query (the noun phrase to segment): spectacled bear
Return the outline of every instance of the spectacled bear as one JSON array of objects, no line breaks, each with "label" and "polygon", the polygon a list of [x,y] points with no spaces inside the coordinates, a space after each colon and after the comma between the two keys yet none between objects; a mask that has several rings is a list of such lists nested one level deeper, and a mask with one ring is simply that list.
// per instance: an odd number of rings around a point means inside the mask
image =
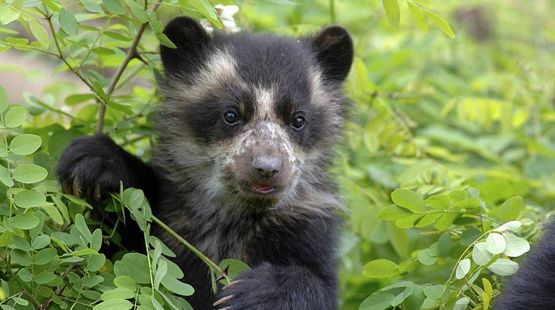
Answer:
[{"label": "spectacled bear", "polygon": [[349,33],[339,25],[326,27],[312,37],[293,38],[247,33],[216,33],[210,36],[199,23],[189,17],[177,17],[166,26],[164,32],[177,48],[160,47],[165,79],[160,85],[164,98],[157,115],[158,144],[153,147],[152,163],[148,165],[124,150],[107,137],[100,135],[78,139],[71,143],[61,158],[58,169],[59,180],[66,191],[81,195],[91,200],[119,190],[120,180],[125,186],[140,188],[145,192],[155,215],[216,262],[226,258],[237,258],[247,263],[253,268],[240,275],[237,281],[213,296],[209,271],[194,255],[161,230],[154,232],[177,253],[176,261],[185,273],[184,281],[194,286],[196,292],[189,301],[195,309],[337,309],[336,243],[337,211],[341,204],[326,173],[342,126],[347,100],[342,94],[342,86],[353,61],[353,44]]}]

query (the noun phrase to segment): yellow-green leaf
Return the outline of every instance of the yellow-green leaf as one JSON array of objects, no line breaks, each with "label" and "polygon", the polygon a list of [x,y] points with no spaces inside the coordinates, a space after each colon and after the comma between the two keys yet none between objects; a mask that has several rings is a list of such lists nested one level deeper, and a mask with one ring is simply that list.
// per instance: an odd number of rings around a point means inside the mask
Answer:
[{"label": "yellow-green leaf", "polygon": [[450,38],[453,39],[455,38],[455,34],[445,19],[433,12],[425,10],[426,11],[423,11],[430,21],[435,25],[446,35]]}]

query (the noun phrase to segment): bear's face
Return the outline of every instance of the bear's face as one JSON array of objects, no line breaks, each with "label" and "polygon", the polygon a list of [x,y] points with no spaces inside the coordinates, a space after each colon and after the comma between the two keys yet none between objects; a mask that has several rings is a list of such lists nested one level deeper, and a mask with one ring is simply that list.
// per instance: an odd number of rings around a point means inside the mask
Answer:
[{"label": "bear's face", "polygon": [[198,23],[188,18],[177,18],[166,27],[165,33],[176,45],[177,49],[161,48],[161,54],[167,77],[162,87],[166,100],[160,114],[159,125],[161,142],[171,155],[176,171],[194,171],[195,177],[207,193],[257,205],[272,206],[294,197],[300,181],[322,177],[319,173],[330,152],[330,148],[337,138],[341,125],[344,100],[340,93],[341,84],[348,72],[352,61],[352,43],[347,31],[338,27],[325,28],[314,38],[298,40],[248,34],[225,34],[209,37]]}]

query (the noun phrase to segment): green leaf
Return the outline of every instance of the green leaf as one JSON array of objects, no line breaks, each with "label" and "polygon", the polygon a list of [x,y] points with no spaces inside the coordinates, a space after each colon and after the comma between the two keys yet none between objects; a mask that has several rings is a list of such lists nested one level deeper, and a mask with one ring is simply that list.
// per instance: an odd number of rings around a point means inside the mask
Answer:
[{"label": "green leaf", "polygon": [[0,22],[2,25],[6,25],[19,18],[20,14],[18,11],[9,6],[5,5],[0,7]]},{"label": "green leaf", "polygon": [[216,11],[214,7],[206,0],[188,0],[184,2],[188,3],[186,4],[191,4],[195,9],[212,23],[212,24],[221,29],[222,28],[222,24],[217,15],[216,16]]},{"label": "green leaf", "polygon": [[145,284],[150,283],[150,271],[147,258],[145,255],[137,253],[126,253],[121,260],[117,261],[114,265],[114,273],[118,276],[127,276],[132,278],[136,283],[141,284]]},{"label": "green leaf", "polygon": [[468,228],[461,233],[460,238],[460,242],[463,246],[467,247],[474,243],[481,236],[481,232],[478,229],[474,228]]},{"label": "green leaf", "polygon": [[442,296],[444,288],[444,285],[434,285],[430,286],[426,286],[423,290],[424,295],[427,297],[434,299],[438,299]]},{"label": "green leaf", "polygon": [[63,217],[64,220],[69,223],[70,221],[69,212],[67,207],[65,203],[57,196],[51,196],[51,198],[60,212]]},{"label": "green leaf", "polygon": [[453,39],[455,38],[455,35],[449,24],[441,17],[435,13],[427,10],[426,10],[424,11],[423,11],[430,21],[435,25],[446,35],[450,38]]},{"label": "green leaf", "polygon": [[415,227],[420,228],[428,226],[435,223],[441,216],[443,214],[439,213],[430,213],[432,214],[428,214],[421,218],[418,223]]},{"label": "green leaf", "polygon": [[425,213],[424,201],[422,199],[417,193],[410,190],[400,188],[402,189],[397,189],[391,193],[391,198],[394,203],[399,206],[407,209],[415,213]]},{"label": "green leaf", "polygon": [[98,228],[94,230],[94,231],[91,235],[90,244],[90,248],[96,251],[98,251],[101,249],[102,243],[102,230],[99,228]]},{"label": "green leaf", "polygon": [[402,303],[405,299],[411,295],[414,289],[414,286],[407,286],[400,294],[396,295],[394,299],[391,302],[391,306],[396,307]]},{"label": "green leaf", "polygon": [[162,260],[160,260],[156,269],[155,277],[153,282],[153,286],[155,289],[159,289],[159,287],[160,283],[167,272],[167,265],[166,261]]},{"label": "green leaf", "polygon": [[45,211],[48,215],[55,223],[59,225],[63,225],[64,222],[62,217],[60,213],[56,207],[52,204],[50,203],[43,206],[43,211]]},{"label": "green leaf", "polygon": [[97,271],[104,266],[106,259],[104,254],[99,254],[97,255],[91,255],[91,256],[87,258],[87,265],[86,270],[93,272]]},{"label": "green leaf", "polygon": [[27,230],[31,229],[37,226],[40,222],[39,218],[33,215],[27,214],[20,214],[10,219],[10,223],[15,227],[20,229]]},{"label": "green leaf", "polygon": [[379,291],[372,294],[365,299],[360,305],[358,310],[383,310],[387,309],[391,307],[391,302],[395,297],[392,293]]},{"label": "green leaf", "polygon": [[39,192],[32,190],[27,190],[25,189],[18,192],[14,195],[14,202],[18,207],[25,208],[29,208],[40,207],[46,204],[46,199],[45,195]]},{"label": "green leaf", "polygon": [[36,265],[44,265],[52,261],[53,259],[58,257],[57,255],[57,251],[53,248],[49,247],[41,250],[37,252],[35,256],[34,263]]},{"label": "green leaf", "polygon": [[501,234],[497,233],[490,233],[486,240],[486,247],[488,251],[492,254],[496,255],[497,254],[503,253],[506,247],[506,243],[505,239]]},{"label": "green leaf", "polygon": [[481,295],[483,303],[483,309],[489,309],[489,307],[491,300],[493,296],[493,288],[491,284],[487,278],[482,278],[483,287],[484,291]]},{"label": "green leaf", "polygon": [[249,270],[250,268],[247,264],[240,260],[234,259],[223,259],[219,264],[220,268],[227,271],[227,274],[232,280],[237,278],[239,275],[245,271]]},{"label": "green leaf", "polygon": [[22,268],[18,273],[18,277],[24,282],[30,282],[33,278],[33,274],[26,268]]},{"label": "green leaf", "polygon": [[144,23],[148,22],[148,18],[144,8],[144,6],[133,0],[129,0],[131,1],[126,1],[127,6],[129,7],[132,13],[137,19],[140,23]]},{"label": "green leaf", "polygon": [[[8,146],[4,140],[2,139],[0,139],[0,157],[8,157]],[[0,127],[2,127],[3,126],[0,120]]]},{"label": "green leaf", "polygon": [[2,86],[0,84],[0,113],[5,111],[8,107],[8,99],[7,94]]},{"label": "green leaf", "polygon": [[383,4],[386,15],[388,17],[389,23],[393,26],[397,27],[399,25],[400,19],[400,12],[399,5],[397,0],[383,0]]},{"label": "green leaf", "polygon": [[425,265],[429,266],[434,264],[437,260],[437,253],[435,253],[429,249],[424,249],[420,251],[419,250],[417,257],[419,262]]},{"label": "green leaf", "polygon": [[30,184],[39,182],[45,179],[48,174],[47,170],[39,166],[32,164],[22,164],[17,166],[14,170],[13,174],[13,178],[17,181],[26,184]]},{"label": "green leaf", "polygon": [[121,15],[125,14],[125,10],[124,9],[118,0],[102,0],[103,3],[106,8],[110,14],[117,15]]},{"label": "green leaf", "polygon": [[101,299],[105,301],[107,300],[114,299],[129,299],[134,297],[135,295],[135,291],[122,287],[118,287],[113,289],[105,292],[101,295]]},{"label": "green leaf", "polygon": [[465,296],[457,300],[454,305],[453,310],[466,310],[468,305],[470,301],[470,299],[469,298]]},{"label": "green leaf", "polygon": [[505,258],[499,258],[493,263],[489,266],[488,267],[489,270],[498,275],[503,276],[508,276],[514,274],[518,269],[518,265],[517,263]]},{"label": "green leaf", "polygon": [[467,258],[462,260],[457,264],[455,275],[456,277],[456,279],[460,279],[464,278],[469,271],[470,271],[471,263],[470,259]]},{"label": "green leaf", "polygon": [[76,223],[74,224],[77,229],[85,239],[88,243],[90,243],[92,235],[88,227],[84,218],[81,214],[76,214],[74,221]]},{"label": "green leaf", "polygon": [[109,299],[98,304],[93,307],[93,310],[111,310],[116,309],[121,310],[125,310],[133,308],[133,304],[129,301],[125,299]]},{"label": "green leaf", "polygon": [[9,174],[8,170],[2,166],[0,166],[0,182],[7,186],[7,187],[11,187],[15,184],[14,183],[12,179]]},{"label": "green leaf", "polygon": [[190,285],[182,282],[171,276],[167,275],[162,279],[162,280],[161,284],[166,288],[172,292],[179,295],[184,296],[189,296],[193,295],[194,291],[194,288]]},{"label": "green leaf", "polygon": [[100,5],[95,2],[97,1],[89,0],[81,0],[82,3],[86,10],[87,10],[90,12],[102,14],[104,14],[104,11]]},{"label": "green leaf", "polygon": [[506,242],[506,248],[503,253],[510,257],[518,257],[526,253],[530,250],[530,245],[527,240],[518,237],[508,232],[503,232],[503,236]]},{"label": "green leaf", "polygon": [[473,260],[477,265],[482,266],[487,265],[485,264],[489,263],[493,256],[487,249],[487,246],[485,242],[479,242],[481,243],[476,243],[473,248],[472,255]]},{"label": "green leaf", "polygon": [[129,209],[134,220],[136,221],[140,228],[144,230],[146,227],[146,223],[151,220],[152,213],[149,205],[144,195],[143,191],[138,189],[132,188],[128,188],[123,192],[121,197],[124,205]]},{"label": "green leaf", "polygon": [[517,219],[520,214],[524,209],[524,202],[523,198],[519,196],[515,196],[508,199],[499,207],[498,218],[504,221],[511,221]]},{"label": "green leaf", "polygon": [[385,259],[378,259],[369,262],[364,265],[362,273],[365,276],[371,278],[390,278],[399,275],[399,269],[397,264],[389,260]]},{"label": "green leaf", "polygon": [[411,215],[411,213],[406,210],[395,205],[391,205],[381,209],[378,213],[378,219],[380,219],[392,221]]},{"label": "green leaf", "polygon": [[50,238],[48,235],[43,235],[40,235],[33,239],[31,245],[34,250],[38,250],[43,248],[50,244],[51,239]]},{"label": "green leaf", "polygon": [[157,36],[156,37],[161,44],[166,47],[173,48],[177,48],[177,46],[163,33],[159,33],[155,35]]},{"label": "green leaf", "polygon": [[79,34],[79,26],[77,21],[74,15],[72,14],[64,8],[61,8],[60,10],[58,19],[61,27],[66,33],[70,35],[75,36]]},{"label": "green leaf", "polygon": [[39,149],[42,143],[42,139],[38,136],[33,134],[21,134],[12,139],[10,143],[9,150],[15,154],[20,155],[29,155],[33,153]]},{"label": "green leaf", "polygon": [[127,276],[117,276],[113,281],[115,286],[118,287],[126,288],[133,291],[136,289],[137,285],[135,281],[131,277]]},{"label": "green leaf", "polygon": [[39,41],[43,48],[48,48],[49,46],[49,35],[45,28],[36,20],[32,19],[29,19],[28,21],[31,32],[35,38]]},{"label": "green leaf", "polygon": [[[97,47],[92,49],[92,52],[98,55],[106,56],[115,54],[115,52],[113,49],[102,47]],[[85,94],[80,97],[76,97],[70,98],[71,97],[66,98],[66,103],[68,102],[68,98],[70,100],[80,99],[85,98],[85,100],[91,99],[90,98],[89,94]]]},{"label": "green leaf", "polygon": [[27,112],[25,108],[21,106],[13,106],[13,107],[9,109],[5,117],[5,126],[9,128],[13,128],[18,127],[25,121],[27,116]]},{"label": "green leaf", "polygon": [[38,284],[44,284],[48,283],[52,281],[56,278],[53,272],[47,271],[45,271],[38,274],[34,277],[34,281]]},{"label": "green leaf", "polygon": [[426,21],[426,18],[422,10],[415,4],[407,0],[407,4],[410,12],[413,18],[417,25],[421,30],[421,31],[426,32],[428,29],[428,25]]},{"label": "green leaf", "polygon": [[522,223],[519,221],[511,221],[503,224],[494,230],[501,232],[503,232],[507,230],[516,231],[522,226]]}]

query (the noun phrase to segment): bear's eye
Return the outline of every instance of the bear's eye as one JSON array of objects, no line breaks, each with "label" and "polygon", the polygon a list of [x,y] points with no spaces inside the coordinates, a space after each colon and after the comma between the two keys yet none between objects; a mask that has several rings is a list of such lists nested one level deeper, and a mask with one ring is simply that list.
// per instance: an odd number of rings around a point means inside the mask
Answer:
[{"label": "bear's eye", "polygon": [[300,114],[296,114],[293,118],[291,125],[293,129],[299,131],[303,129],[306,123],[306,120],[304,116]]},{"label": "bear's eye", "polygon": [[225,121],[227,125],[233,126],[237,124],[239,120],[239,117],[236,111],[232,110],[227,110],[223,115],[224,121]]}]

